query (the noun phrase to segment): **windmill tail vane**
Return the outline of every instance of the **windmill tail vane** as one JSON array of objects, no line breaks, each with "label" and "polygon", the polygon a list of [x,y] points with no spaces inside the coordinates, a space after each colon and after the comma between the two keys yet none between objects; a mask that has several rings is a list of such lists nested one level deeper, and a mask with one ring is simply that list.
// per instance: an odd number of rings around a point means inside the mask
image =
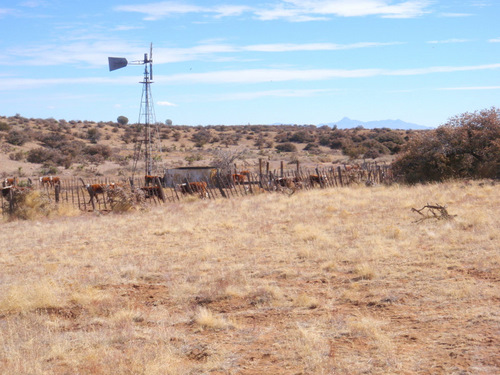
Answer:
[{"label": "windmill tail vane", "polygon": [[150,85],[153,79],[153,59],[152,42],[148,53],[144,53],[144,60],[129,61],[125,58],[121,57],[108,57],[109,70],[112,71],[123,68],[129,65],[144,65],[144,80],[140,82],[143,86],[139,116],[139,124],[144,125],[144,137],[136,142],[134,149],[134,153],[133,176],[135,173],[138,161],[144,156],[145,174],[149,176],[154,174],[158,175],[162,172],[157,160],[160,160],[161,150],[159,132],[159,128],[156,123],[153,103]]}]

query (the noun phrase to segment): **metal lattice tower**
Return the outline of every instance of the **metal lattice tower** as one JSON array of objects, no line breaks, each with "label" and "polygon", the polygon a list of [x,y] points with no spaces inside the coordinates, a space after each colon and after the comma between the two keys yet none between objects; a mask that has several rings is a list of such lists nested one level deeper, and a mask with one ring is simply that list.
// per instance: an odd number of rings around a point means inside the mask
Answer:
[{"label": "metal lattice tower", "polygon": [[143,159],[145,164],[144,169],[145,175],[149,176],[154,175],[160,175],[164,169],[160,166],[161,156],[161,145],[159,133],[159,126],[156,122],[154,107],[151,91],[151,84],[153,83],[152,58],[152,44],[151,42],[149,56],[145,52],[143,60],[129,62],[124,58],[108,57],[110,71],[122,68],[128,65],[144,65],[144,80],[140,82],[143,86],[138,124],[143,126],[143,136],[136,141],[134,148],[133,177],[136,174],[138,161]]}]

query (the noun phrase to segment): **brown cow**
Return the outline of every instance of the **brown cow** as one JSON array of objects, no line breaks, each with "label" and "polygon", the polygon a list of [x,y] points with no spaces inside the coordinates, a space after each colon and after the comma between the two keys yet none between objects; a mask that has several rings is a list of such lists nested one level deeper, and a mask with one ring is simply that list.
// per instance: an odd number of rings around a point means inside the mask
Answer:
[{"label": "brown cow", "polygon": [[202,181],[200,182],[194,182],[184,183],[177,185],[178,190],[183,194],[192,194],[199,193],[201,199],[206,198],[208,197],[207,184],[206,182]]},{"label": "brown cow", "polygon": [[89,204],[93,199],[94,198],[99,202],[98,196],[99,194],[104,195],[105,192],[109,192],[110,190],[112,191],[119,187],[121,187],[121,184],[112,183],[108,184],[101,183],[93,184],[85,184],[85,182],[80,178],[81,181],[84,186],[88,192],[90,197]]},{"label": "brown cow", "polygon": [[244,183],[246,176],[247,175],[239,174],[232,174],[232,177],[233,183],[238,184]]},{"label": "brown cow", "polygon": [[42,186],[47,186],[53,187],[56,185],[60,185],[60,178],[56,176],[42,176],[44,177],[40,177],[39,180]]},{"label": "brown cow", "polygon": [[17,177],[13,177],[11,178],[5,178],[2,182],[2,187],[4,187],[17,186],[18,182],[18,181]]},{"label": "brown cow", "polygon": [[287,187],[291,188],[294,187],[294,179],[289,177],[279,177],[275,180],[277,185],[283,187]]},{"label": "brown cow", "polygon": [[361,168],[359,164],[350,165],[344,164],[345,170],[347,171],[360,170]]},{"label": "brown cow", "polygon": [[312,186],[317,183],[318,184],[322,186],[326,181],[327,178],[326,175],[309,175],[309,181]]},{"label": "brown cow", "polygon": [[145,186],[138,189],[144,194],[144,198],[148,198],[157,197],[161,199],[162,199],[161,188],[160,186]]},{"label": "brown cow", "polygon": [[231,175],[233,183],[237,184],[241,184],[245,182],[245,179],[249,179],[250,171],[246,170],[244,170],[238,173],[237,171],[236,173]]},{"label": "brown cow", "polygon": [[160,177],[156,175],[145,175],[145,185],[148,186],[151,184],[155,184],[156,180],[156,179],[160,179]]}]

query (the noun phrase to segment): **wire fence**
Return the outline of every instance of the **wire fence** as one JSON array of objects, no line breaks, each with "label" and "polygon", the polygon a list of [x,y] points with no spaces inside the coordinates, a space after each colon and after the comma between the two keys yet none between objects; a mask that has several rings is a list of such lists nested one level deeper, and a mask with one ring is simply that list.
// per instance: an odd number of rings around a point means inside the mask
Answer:
[{"label": "wire fence", "polygon": [[18,198],[32,191],[37,191],[50,203],[70,205],[82,211],[111,211],[137,205],[159,205],[169,202],[178,202],[196,197],[202,199],[227,199],[255,194],[276,192],[290,195],[300,190],[345,187],[362,184],[371,185],[392,183],[393,177],[389,165],[367,164],[360,166],[343,166],[309,169],[297,167],[293,170],[285,170],[283,162],[279,170],[270,170],[260,165],[258,171],[245,171],[237,173],[218,173],[210,177],[196,181],[184,181],[172,187],[165,186],[161,178],[147,179],[141,178],[114,180],[107,178],[61,178],[55,183],[38,181],[30,186],[17,186],[3,187],[0,199],[2,214],[12,214],[24,200]]}]

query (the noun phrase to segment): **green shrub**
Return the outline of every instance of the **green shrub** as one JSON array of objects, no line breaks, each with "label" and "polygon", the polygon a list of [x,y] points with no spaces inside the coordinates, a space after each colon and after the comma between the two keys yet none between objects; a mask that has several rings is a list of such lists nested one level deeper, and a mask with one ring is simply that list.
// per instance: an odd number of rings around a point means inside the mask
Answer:
[{"label": "green shrub", "polygon": [[20,146],[21,146],[30,140],[30,138],[26,133],[26,132],[16,130],[12,130],[7,134],[6,138],[6,142],[13,145]]},{"label": "green shrub", "polygon": [[27,161],[31,163],[51,163],[57,165],[63,165],[65,161],[66,157],[62,153],[57,150],[40,147],[40,148],[33,149],[29,151],[27,157]]},{"label": "green shrub", "polygon": [[9,124],[5,122],[0,122],[0,131],[10,131],[11,128]]},{"label": "green shrub", "polygon": [[293,143],[287,142],[275,146],[276,150],[280,152],[296,152],[297,150],[297,148]]},{"label": "green shrub", "polygon": [[447,123],[434,130],[428,131],[413,138],[407,145],[403,154],[397,158],[393,164],[393,172],[405,182],[410,183],[441,181],[452,178],[500,178],[500,109],[493,108],[472,113],[465,113],[450,119]]}]

